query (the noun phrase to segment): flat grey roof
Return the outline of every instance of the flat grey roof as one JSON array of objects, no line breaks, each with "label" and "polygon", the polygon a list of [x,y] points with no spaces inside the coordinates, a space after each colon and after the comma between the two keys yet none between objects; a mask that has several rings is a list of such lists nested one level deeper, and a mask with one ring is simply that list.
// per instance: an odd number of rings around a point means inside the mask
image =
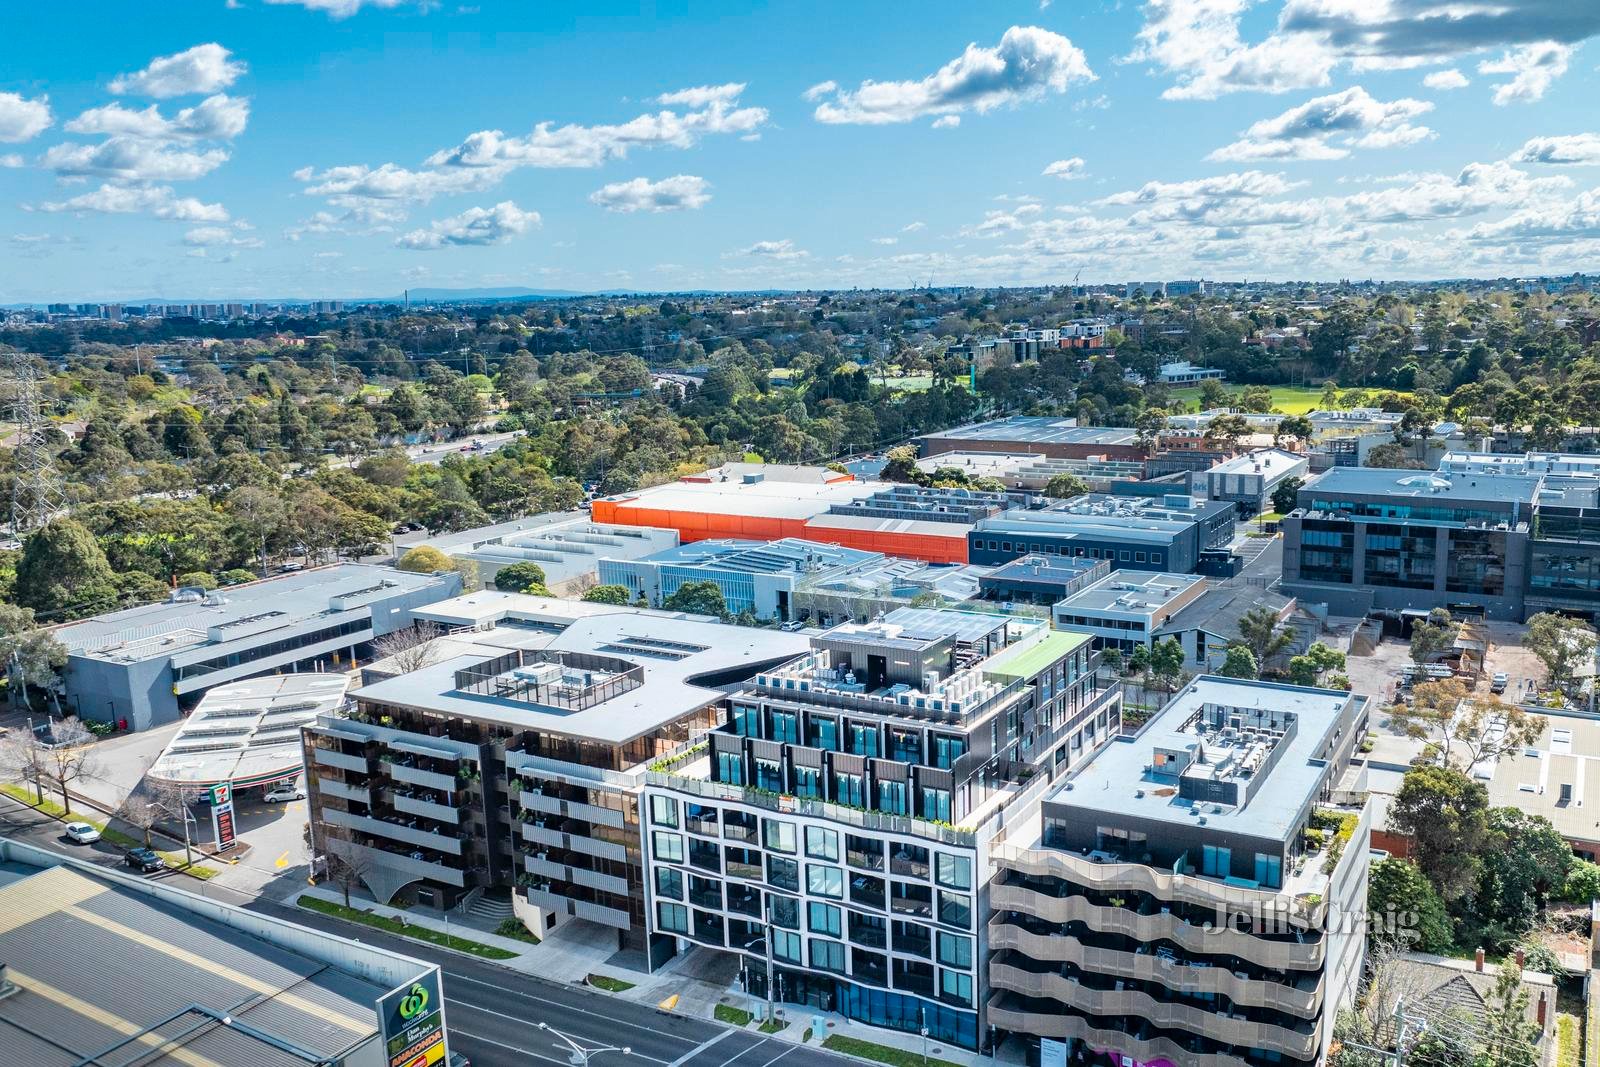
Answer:
[{"label": "flat grey roof", "polygon": [[[378,1033],[375,1003],[387,990],[380,985],[148,895],[70,866],[49,867],[0,887],[0,925],[9,977],[20,991],[0,1001],[0,1047],[7,1050],[5,1062],[33,1067],[112,1067],[134,1060],[150,1067],[302,1067],[335,1057]],[[317,1057],[307,1058],[251,1035],[251,1028]],[[190,1008],[195,1006],[232,1017],[240,1025],[228,1026]],[[187,1032],[180,1043],[163,1043]]]},{"label": "flat grey roof", "polygon": [[986,577],[997,580],[1071,581],[1107,562],[1089,557],[1029,554],[994,568]]},{"label": "flat grey roof", "polygon": [[1294,820],[1308,799],[1319,787],[1327,767],[1313,763],[1349,701],[1365,699],[1350,693],[1206,675],[1195,679],[1158,713],[1136,737],[1120,736],[1095,755],[1051,797],[1053,803],[1093,812],[1117,814],[1168,823],[1198,826],[1189,800],[1176,795],[1177,776],[1152,771],[1157,749],[1176,750],[1211,744],[1195,731],[1190,720],[1209,705],[1297,716],[1297,730],[1281,743],[1286,747],[1275,763],[1263,772],[1266,781],[1253,783],[1247,804],[1241,807],[1202,803],[1205,828],[1283,840],[1295,829]]},{"label": "flat grey roof", "polygon": [[1114,427],[1086,427],[1074,425],[1073,420],[1054,417],[1014,416],[1009,418],[977,423],[924,435],[926,439],[945,440],[987,440],[1010,441],[1027,444],[1083,444],[1132,445],[1137,435],[1133,429]]},{"label": "flat grey roof", "polygon": [[212,605],[200,601],[166,602],[126,609],[58,627],[52,632],[73,654],[104,659],[134,661],[164,657],[208,643],[207,629],[217,626],[240,625],[240,637],[258,632],[247,628],[255,620],[274,624],[259,631],[267,641],[271,632],[331,613],[330,602],[337,597],[351,598],[346,610],[457,581],[457,575],[414,573],[387,566],[355,563],[339,563],[215,590]]},{"label": "flat grey roof", "polygon": [[1540,484],[1541,477],[1492,473],[1457,473],[1380,468],[1333,467],[1300,491],[1312,498],[1337,498],[1337,494],[1356,496],[1384,496],[1399,500],[1436,499],[1452,502],[1517,503],[1532,504]]},{"label": "flat grey roof", "polygon": [[[413,672],[366,685],[351,694],[358,700],[392,704],[564,735],[620,744],[650,732],[723,696],[721,689],[696,683],[696,679],[748,667],[748,673],[802,655],[811,649],[806,636],[755,627],[741,627],[679,615],[626,609],[575,621],[552,640],[548,633],[529,632],[522,647],[590,653],[623,659],[642,668],[644,684],[587,708],[572,710],[461,691],[455,685],[456,672],[485,661],[482,655],[455,656]],[[658,642],[683,657],[645,656],[635,650]]]},{"label": "flat grey roof", "polygon": [[1203,576],[1184,574],[1119,570],[1057,603],[1056,607],[1063,610],[1098,612],[1115,611],[1123,613],[1147,614],[1169,603],[1173,597],[1207,581]]}]

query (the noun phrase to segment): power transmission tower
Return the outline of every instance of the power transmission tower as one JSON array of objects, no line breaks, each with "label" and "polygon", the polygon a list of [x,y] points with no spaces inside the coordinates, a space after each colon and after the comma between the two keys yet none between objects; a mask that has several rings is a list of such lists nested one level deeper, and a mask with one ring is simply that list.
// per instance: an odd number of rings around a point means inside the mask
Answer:
[{"label": "power transmission tower", "polygon": [[20,352],[12,352],[8,358],[6,368],[12,392],[11,417],[17,428],[13,454],[14,466],[10,506],[10,517],[13,536],[19,537],[41,526],[63,508],[65,499],[64,489],[54,469],[48,439],[49,426],[41,411],[39,374]]}]

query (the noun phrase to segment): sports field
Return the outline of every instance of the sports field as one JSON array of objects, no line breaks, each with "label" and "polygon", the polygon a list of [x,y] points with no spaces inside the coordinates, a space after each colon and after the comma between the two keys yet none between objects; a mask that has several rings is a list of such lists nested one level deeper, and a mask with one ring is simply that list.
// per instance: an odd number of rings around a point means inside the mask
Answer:
[{"label": "sports field", "polygon": [[[1304,414],[1319,408],[1322,391],[1322,387],[1297,387],[1275,386],[1271,388],[1273,409],[1288,415]],[[1200,387],[1187,387],[1172,389],[1169,394],[1176,400],[1180,400],[1191,407],[1200,401]],[[1243,390],[1231,387],[1230,393]]]}]

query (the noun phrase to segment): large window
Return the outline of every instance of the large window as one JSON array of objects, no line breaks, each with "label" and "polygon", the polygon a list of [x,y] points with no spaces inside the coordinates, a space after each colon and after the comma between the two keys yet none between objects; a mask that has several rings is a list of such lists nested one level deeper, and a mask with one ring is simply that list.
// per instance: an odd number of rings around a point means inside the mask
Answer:
[{"label": "large window", "polygon": [[682,863],[684,859],[683,839],[680,834],[657,831],[652,834],[652,846],[655,857],[658,861],[674,863]]},{"label": "large window", "polygon": [[938,895],[939,919],[942,923],[970,930],[972,921],[971,896],[940,891]]},{"label": "large window", "polygon": [[838,751],[838,725],[837,720],[812,714],[809,719],[808,728],[808,743],[810,747],[831,751]]},{"label": "large window", "polygon": [[837,938],[842,936],[841,919],[841,909],[835,906],[819,902],[809,902],[808,907],[808,929],[813,933],[824,934]]},{"label": "large window", "polygon": [[791,744],[799,743],[798,726],[798,717],[796,713],[791,711],[782,711],[774,709],[769,714],[768,726],[769,726],[768,738],[774,741]]},{"label": "large window", "polygon": [[684,893],[684,883],[683,874],[677,870],[665,867],[658,867],[655,871],[655,890],[658,896],[662,896],[677,900],[683,899]]},{"label": "large window", "polygon": [[817,798],[822,798],[821,772],[815,768],[800,766],[796,766],[792,768],[793,786],[793,794],[798,797]]},{"label": "large window", "polygon": [[760,719],[760,713],[758,708],[750,705],[734,704],[732,708],[730,721],[733,727],[733,732],[743,737],[760,737],[759,725]]},{"label": "large window", "polygon": [[732,753],[721,752],[717,754],[717,781],[741,786],[745,785],[742,756]]},{"label": "large window", "polygon": [[1506,547],[1506,534],[1502,531],[1474,530],[1452,530],[1449,535],[1449,551],[1447,561],[1446,590],[1455,593],[1468,593],[1486,596],[1503,596],[1505,591]]},{"label": "large window", "polygon": [[1202,851],[1202,873],[1205,875],[1224,878],[1231,875],[1231,850],[1225,847],[1209,845],[1204,845]]},{"label": "large window", "polygon": [[799,934],[783,930],[774,930],[771,935],[772,939],[772,951],[775,959],[795,964],[802,964],[802,939]]},{"label": "large window", "polygon": [[843,974],[845,969],[845,951],[842,943],[817,939],[810,941],[811,965],[815,968]]},{"label": "large window", "polygon": [[864,775],[840,772],[834,772],[834,802],[844,805],[859,808],[865,806]]},{"label": "large window", "polygon": [[837,899],[843,897],[843,873],[840,868],[815,863],[807,865],[807,878],[808,890],[811,894]]},{"label": "large window", "polygon": [[1365,547],[1364,581],[1370,585],[1418,589],[1432,589],[1435,581],[1437,546],[1435,528],[1381,525],[1376,524],[1367,526]]},{"label": "large window", "polygon": [[662,931],[687,934],[689,929],[688,909],[682,904],[659,902],[657,906],[657,925]]},{"label": "large window", "polygon": [[940,931],[938,935],[938,960],[942,964],[970,969],[972,962],[972,938]]},{"label": "large window", "polygon": [[936,853],[936,876],[939,884],[948,888],[963,890],[972,890],[972,859],[967,856],[943,853]]},{"label": "large window", "polygon": [[768,919],[774,925],[790,929],[798,929],[800,925],[800,915],[799,902],[797,898],[768,893],[767,902]]},{"label": "large window", "polygon": [[964,739],[960,737],[948,737],[935,735],[933,739],[933,750],[932,757],[934,766],[943,769],[951,769],[954,764],[966,751],[966,747]]},{"label": "large window", "polygon": [[657,795],[652,795],[650,799],[651,821],[656,825],[675,828],[679,826],[677,801],[669,797]]},{"label": "large window", "polygon": [[770,855],[767,858],[767,883],[775,887],[793,892],[799,892],[799,865],[796,860]]},{"label": "large window", "polygon": [[883,781],[878,783],[878,809],[888,813],[903,815],[909,814],[909,786],[904,782]]},{"label": "large window", "polygon": [[951,822],[951,791],[926,787],[921,788],[921,816],[925,819],[947,823]]},{"label": "large window", "polygon": [[941,999],[970,1007],[972,1001],[972,980],[970,975],[947,969],[941,969],[940,990]]},{"label": "large window", "polygon": [[766,847],[773,850],[791,854],[797,851],[795,824],[773,819],[763,819],[763,841]]},{"label": "large window", "polygon": [[839,836],[836,831],[816,826],[807,826],[805,830],[806,856],[814,858],[835,861],[839,860]]},{"label": "large window", "polygon": [[852,754],[871,757],[878,757],[878,730],[876,726],[851,724],[850,729],[850,739],[849,750]]},{"label": "large window", "polygon": [[755,761],[756,777],[755,787],[773,793],[786,793],[780,761],[757,758]]}]

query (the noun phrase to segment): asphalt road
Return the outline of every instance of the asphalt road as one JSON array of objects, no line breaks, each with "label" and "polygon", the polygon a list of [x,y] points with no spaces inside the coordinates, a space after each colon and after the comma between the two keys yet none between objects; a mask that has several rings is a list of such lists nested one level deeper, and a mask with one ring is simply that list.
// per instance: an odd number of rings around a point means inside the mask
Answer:
[{"label": "asphalt road", "polygon": [[[848,1061],[813,1046],[796,1045],[710,1021],[679,1016],[579,986],[551,982],[375,930],[193,880],[171,872],[159,876],[182,888],[309,927],[440,964],[444,975],[447,1020],[452,1049],[468,1056],[475,1067],[521,1067],[544,1064],[571,1067],[571,1048],[538,1025],[543,1022],[588,1048],[630,1048],[628,1056],[614,1050],[594,1055],[595,1067],[627,1067],[626,1060],[642,1061],[637,1067],[776,1067],[838,1067]],[[121,865],[121,850],[108,845],[78,846],[63,841],[60,823],[0,795],[0,834],[69,856],[111,867]]]}]

